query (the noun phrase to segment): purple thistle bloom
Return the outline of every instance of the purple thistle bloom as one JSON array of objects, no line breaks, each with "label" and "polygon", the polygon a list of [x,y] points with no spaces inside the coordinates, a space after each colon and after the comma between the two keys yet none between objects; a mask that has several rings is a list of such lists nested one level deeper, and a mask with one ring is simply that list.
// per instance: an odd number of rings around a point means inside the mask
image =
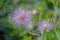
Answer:
[{"label": "purple thistle bloom", "polygon": [[38,23],[38,27],[40,31],[44,31],[44,30],[48,31],[52,29],[52,25],[48,22],[47,21],[43,21]]},{"label": "purple thistle bloom", "polygon": [[43,38],[44,33],[44,29],[45,30],[48,32],[50,32],[48,31],[52,29],[52,25],[48,22],[47,21],[43,21],[38,23],[38,28],[41,33],[41,34]]},{"label": "purple thistle bloom", "polygon": [[12,16],[13,23],[14,21],[17,25],[21,25],[21,24],[25,26],[31,25],[30,22],[32,18],[32,12],[28,10],[21,8],[16,9],[13,13]]}]

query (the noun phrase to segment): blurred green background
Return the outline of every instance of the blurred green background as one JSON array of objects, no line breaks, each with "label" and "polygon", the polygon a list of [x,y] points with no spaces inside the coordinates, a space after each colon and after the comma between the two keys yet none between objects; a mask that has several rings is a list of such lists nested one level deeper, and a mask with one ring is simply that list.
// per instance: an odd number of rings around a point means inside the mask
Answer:
[{"label": "blurred green background", "polygon": [[[60,40],[60,0],[0,0],[0,40]],[[36,9],[39,11],[39,14],[34,15],[34,19],[32,21],[34,26],[36,26],[36,22],[40,20],[41,21],[42,20],[46,20],[50,21],[54,28],[52,28],[54,29],[48,32],[45,32],[43,37],[35,35],[29,34],[29,32],[25,29],[20,27],[16,29],[16,26],[10,23],[9,22],[10,19],[8,17],[9,14],[13,12],[13,10],[14,10],[19,7],[20,6],[21,6],[32,11]],[[35,29],[31,30],[31,31],[35,31],[33,30]],[[41,35],[38,33],[37,33],[37,34]]]}]

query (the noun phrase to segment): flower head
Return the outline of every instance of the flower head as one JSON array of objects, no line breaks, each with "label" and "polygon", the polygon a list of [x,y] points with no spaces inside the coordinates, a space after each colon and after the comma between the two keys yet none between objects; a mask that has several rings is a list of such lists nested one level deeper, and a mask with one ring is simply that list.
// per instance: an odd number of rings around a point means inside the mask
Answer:
[{"label": "flower head", "polygon": [[30,24],[30,22],[32,18],[32,12],[28,10],[21,8],[16,9],[13,13],[12,16],[13,23],[14,21],[17,25],[21,25],[21,24],[25,26],[28,26],[26,25]]},{"label": "flower head", "polygon": [[52,25],[50,23],[46,21],[43,21],[38,23],[38,27],[42,32],[44,30],[48,31],[52,29]]}]

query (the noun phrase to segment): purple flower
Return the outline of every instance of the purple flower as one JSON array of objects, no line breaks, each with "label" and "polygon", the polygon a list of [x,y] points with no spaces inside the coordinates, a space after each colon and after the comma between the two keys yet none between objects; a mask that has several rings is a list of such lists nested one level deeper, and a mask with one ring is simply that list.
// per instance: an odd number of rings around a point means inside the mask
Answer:
[{"label": "purple flower", "polygon": [[52,29],[52,25],[48,22],[47,21],[43,21],[38,23],[38,27],[40,31],[44,31],[44,30],[48,31]]},{"label": "purple flower", "polygon": [[16,9],[13,13],[12,16],[13,23],[14,22],[18,25],[22,25],[26,26],[31,25],[30,23],[32,22],[30,22],[32,18],[32,12],[28,10],[21,8]]},{"label": "purple flower", "polygon": [[38,23],[38,28],[41,33],[41,34],[43,38],[44,32],[44,30],[48,32],[50,32],[48,31],[52,29],[52,25],[47,21],[43,21]]}]

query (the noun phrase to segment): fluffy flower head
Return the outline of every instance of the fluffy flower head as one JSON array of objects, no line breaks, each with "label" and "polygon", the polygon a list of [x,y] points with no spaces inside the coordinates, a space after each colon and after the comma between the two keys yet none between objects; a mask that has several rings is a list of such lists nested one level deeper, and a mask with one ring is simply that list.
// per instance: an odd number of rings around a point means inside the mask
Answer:
[{"label": "fluffy flower head", "polygon": [[32,18],[32,12],[28,10],[21,8],[17,8],[19,9],[16,9],[13,13],[11,17],[12,17],[13,23],[17,24],[18,25],[22,25],[26,26],[29,25]]},{"label": "fluffy flower head", "polygon": [[44,30],[48,31],[52,29],[52,26],[49,22],[45,21],[41,21],[43,22],[39,22],[38,25],[39,30]]}]

